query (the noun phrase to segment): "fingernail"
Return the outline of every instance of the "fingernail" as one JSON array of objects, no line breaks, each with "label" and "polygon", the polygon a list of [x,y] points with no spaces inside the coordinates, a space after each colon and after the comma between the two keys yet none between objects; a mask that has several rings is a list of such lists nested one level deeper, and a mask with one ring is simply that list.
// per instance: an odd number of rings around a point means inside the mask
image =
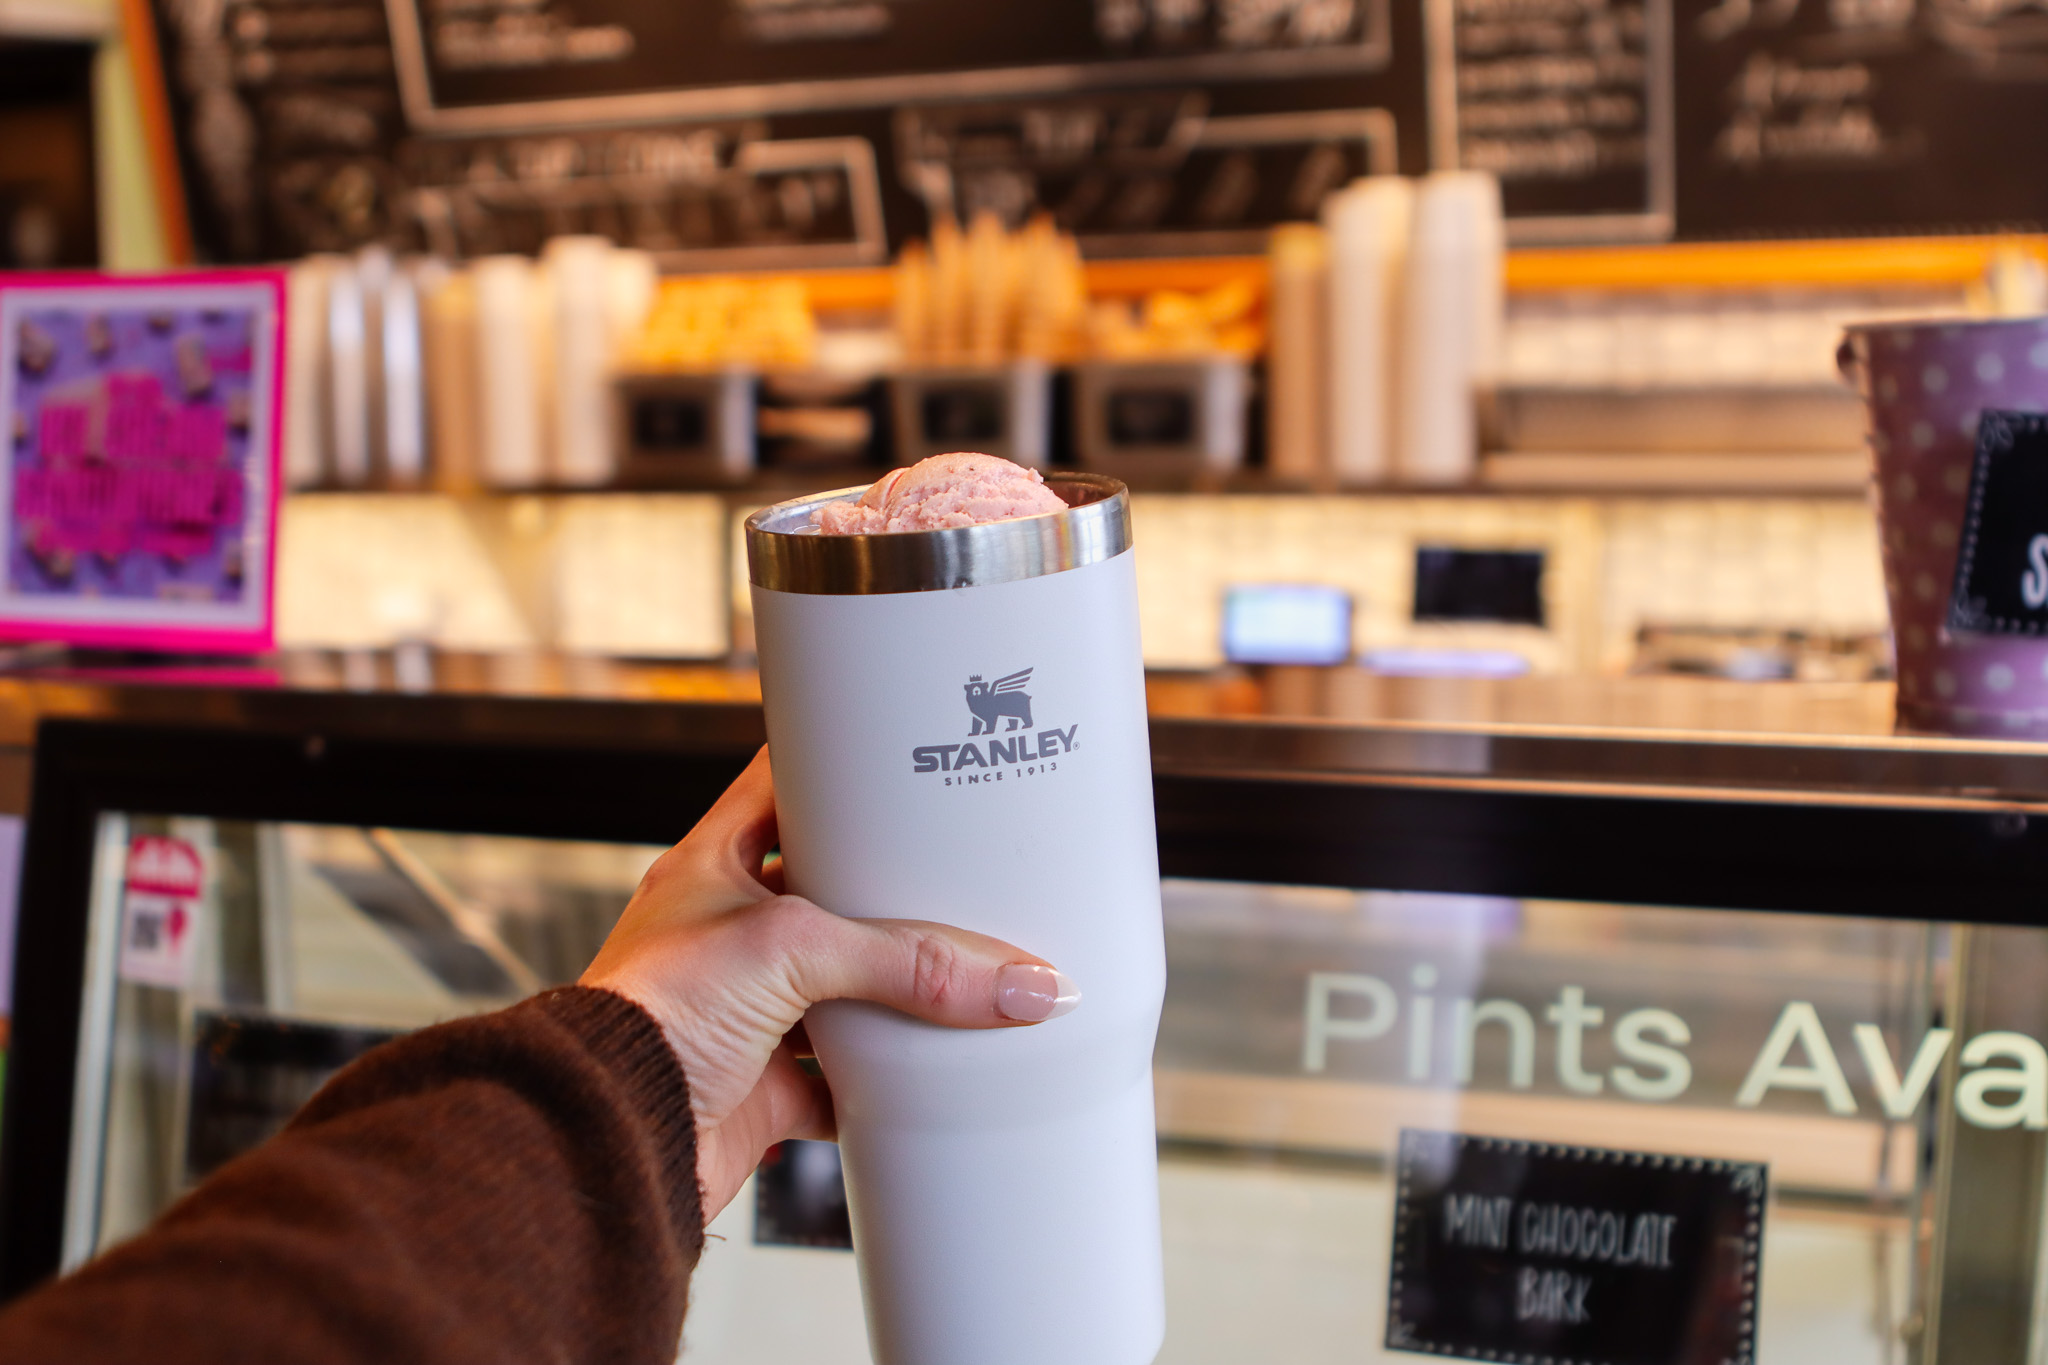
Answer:
[{"label": "fingernail", "polygon": [[996,981],[995,1003],[999,1013],[1012,1020],[1030,1023],[1043,1022],[1069,1013],[1080,1004],[1080,991],[1069,977],[1053,968],[1030,964],[1009,964],[999,970]]}]

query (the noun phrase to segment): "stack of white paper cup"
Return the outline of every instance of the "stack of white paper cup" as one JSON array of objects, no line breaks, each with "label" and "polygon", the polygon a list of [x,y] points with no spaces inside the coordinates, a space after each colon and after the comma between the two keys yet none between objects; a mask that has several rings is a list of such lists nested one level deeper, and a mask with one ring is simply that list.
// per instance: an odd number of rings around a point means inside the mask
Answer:
[{"label": "stack of white paper cup", "polygon": [[382,409],[382,471],[385,481],[394,486],[416,487],[425,482],[427,472],[426,391],[427,376],[422,351],[420,296],[420,272],[438,270],[439,266],[422,263],[399,263],[386,273],[379,312]]},{"label": "stack of white paper cup", "polygon": [[1269,342],[1267,356],[1267,466],[1275,475],[1292,480],[1312,480],[1326,469],[1326,395],[1329,244],[1323,228],[1312,224],[1284,224],[1273,231],[1270,248]]},{"label": "stack of white paper cup", "polygon": [[548,241],[542,263],[550,280],[555,324],[551,334],[555,383],[554,424],[554,476],[565,484],[587,485],[607,483],[616,471],[608,389],[611,360],[611,335],[607,314],[611,291],[609,240],[594,236],[562,236]]},{"label": "stack of white paper cup", "polygon": [[1164,987],[1164,957],[1136,591],[1124,486],[1098,475],[1053,474],[1047,481],[1070,505],[1066,512],[944,531],[829,537],[809,529],[815,506],[858,489],[782,504],[749,517],[746,530],[761,676],[789,888],[844,916],[940,920],[1002,938],[1048,959],[1075,980],[1083,998],[1075,1012],[1029,1028],[958,1032],[872,1006],[838,1001],[812,1009],[807,1030],[833,1090],[874,1359],[888,1365],[1146,1365],[1162,1344],[1164,1317],[1150,1064]]},{"label": "stack of white paper cup", "polygon": [[423,283],[421,304],[424,361],[432,396],[428,412],[432,434],[432,474],[435,487],[447,492],[472,493],[479,484],[481,403],[478,374],[478,329],[474,283],[467,271],[451,271]]},{"label": "stack of white paper cup", "polygon": [[1495,374],[1502,321],[1505,238],[1498,181],[1484,172],[1440,172],[1424,177],[1417,189],[1409,248],[1408,289],[1403,313],[1399,392],[1396,401],[1397,425],[1396,470],[1404,481],[1435,485],[1469,480],[1477,470],[1477,400]]},{"label": "stack of white paper cup", "polygon": [[615,361],[639,335],[656,301],[659,288],[659,270],[652,254],[640,249],[612,248],[607,259],[605,314],[610,356]]},{"label": "stack of white paper cup", "polygon": [[1414,196],[1409,181],[1394,175],[1360,179],[1327,200],[1322,218],[1329,237],[1329,316],[1328,437],[1330,470],[1341,484],[1367,484],[1386,481],[1394,471],[1395,409],[1394,375]]},{"label": "stack of white paper cup", "polygon": [[373,339],[370,303],[359,261],[343,258],[337,260],[327,282],[327,398],[328,476],[343,488],[367,485],[372,474],[371,377]]},{"label": "stack of white paper cup", "polygon": [[283,473],[285,488],[294,490],[317,486],[328,477],[327,395],[328,385],[328,320],[329,286],[339,258],[317,254],[291,266],[287,283],[287,324],[285,398],[283,421]]},{"label": "stack of white paper cup", "polygon": [[533,321],[536,306],[532,267],[524,256],[500,255],[482,258],[471,267],[476,312],[481,476],[486,485],[501,487],[529,487],[543,482],[547,475],[546,444]]}]

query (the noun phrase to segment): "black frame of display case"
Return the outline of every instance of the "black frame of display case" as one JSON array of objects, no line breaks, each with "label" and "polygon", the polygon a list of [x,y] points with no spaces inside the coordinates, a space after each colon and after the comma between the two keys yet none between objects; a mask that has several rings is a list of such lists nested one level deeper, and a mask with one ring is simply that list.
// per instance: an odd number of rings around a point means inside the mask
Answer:
[{"label": "black frame of display case", "polygon": [[[2013,924],[2047,924],[2048,817],[2018,808],[1971,807],[1930,797],[1925,806],[1862,803],[1826,793],[1765,799],[1728,792],[1692,797],[1423,779],[1164,772],[1155,779],[1162,869],[1165,876],[1619,903]],[[666,843],[682,835],[751,758],[757,726],[735,726],[729,743],[679,743],[665,736],[429,738],[288,725],[256,730],[49,720],[40,727],[21,893],[12,1033],[0,1142],[0,1301],[18,1295],[56,1271],[60,1261],[96,828],[105,812],[358,825],[629,843]]]}]

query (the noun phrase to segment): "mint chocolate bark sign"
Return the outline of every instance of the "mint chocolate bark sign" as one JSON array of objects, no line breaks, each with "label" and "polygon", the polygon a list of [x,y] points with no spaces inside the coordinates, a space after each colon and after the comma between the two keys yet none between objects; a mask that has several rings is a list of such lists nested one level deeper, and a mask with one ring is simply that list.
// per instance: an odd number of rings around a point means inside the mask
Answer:
[{"label": "mint chocolate bark sign", "polygon": [[1654,1153],[1629,1152],[1418,1130],[1401,1131],[1386,1343],[1388,1349],[1527,1365],[1751,1365],[1755,1357],[1755,1313],[1767,1174],[1761,1164]]},{"label": "mint chocolate bark sign", "polygon": [[1986,409],[1979,420],[1976,454],[1961,532],[1947,627],[1962,633],[2038,636],[2048,630],[2048,415]]}]

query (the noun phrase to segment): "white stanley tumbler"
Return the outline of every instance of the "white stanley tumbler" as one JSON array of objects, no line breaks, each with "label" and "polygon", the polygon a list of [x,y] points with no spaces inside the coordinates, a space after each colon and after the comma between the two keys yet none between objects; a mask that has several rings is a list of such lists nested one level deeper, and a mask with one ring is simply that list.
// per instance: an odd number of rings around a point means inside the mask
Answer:
[{"label": "white stanley tumbler", "polygon": [[807,1028],[833,1092],[874,1360],[889,1365],[1146,1365],[1162,1345],[1164,1312],[1150,1065],[1166,975],[1128,496],[1117,480],[1064,472],[1047,478],[1069,510],[960,529],[842,536],[813,531],[812,511],[859,488],[778,504],[747,519],[747,544],[768,735],[789,889],[843,916],[938,920],[1004,939],[1046,958],[1075,981],[1082,999],[1074,1012],[1029,1028],[959,1032],[861,1002],[830,1002],[811,1011]]}]

